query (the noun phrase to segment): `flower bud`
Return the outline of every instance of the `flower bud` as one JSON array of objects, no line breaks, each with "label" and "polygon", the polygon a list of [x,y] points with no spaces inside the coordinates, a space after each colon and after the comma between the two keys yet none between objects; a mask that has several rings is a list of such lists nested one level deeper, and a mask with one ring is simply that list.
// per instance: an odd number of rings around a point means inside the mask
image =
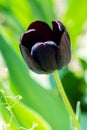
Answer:
[{"label": "flower bud", "polygon": [[42,73],[40,74],[46,73],[50,73],[58,69],[60,70],[61,69],[69,63],[71,57],[70,44],[70,40],[69,35],[64,25],[59,21],[56,20],[52,22],[53,28],[52,30],[46,23],[40,21],[36,21],[34,22],[29,26],[27,31],[21,36],[21,40],[20,49],[23,57],[26,62],[31,70],[37,73]]}]

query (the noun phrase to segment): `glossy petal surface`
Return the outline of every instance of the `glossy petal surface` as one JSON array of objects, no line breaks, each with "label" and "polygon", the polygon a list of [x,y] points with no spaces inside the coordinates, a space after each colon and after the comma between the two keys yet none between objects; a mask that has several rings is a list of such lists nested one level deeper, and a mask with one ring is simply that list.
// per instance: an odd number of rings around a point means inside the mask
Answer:
[{"label": "glossy petal surface", "polygon": [[36,44],[32,47],[31,54],[34,59],[41,67],[44,71],[49,73],[53,71],[58,68],[57,62],[56,61],[56,57],[57,55],[55,54],[58,54],[58,50],[59,50],[57,46],[54,42],[50,41],[43,43],[38,43]]},{"label": "glossy petal surface", "polygon": [[35,43],[39,42],[43,42],[44,41],[43,36],[37,33],[35,29],[30,29],[30,30],[24,33],[21,37],[21,45],[25,46],[30,52],[32,47]]},{"label": "glossy petal surface", "polygon": [[44,42],[50,40],[50,39],[52,35],[52,31],[48,25],[44,22],[40,21],[36,21],[31,24],[30,25],[28,28],[28,30],[33,29],[35,29],[38,34],[39,32],[39,35],[43,36],[44,40]]},{"label": "glossy petal surface", "polygon": [[22,55],[30,69],[35,72],[38,73],[44,73],[44,72],[39,65],[39,63],[38,65],[36,61],[35,63],[35,61],[30,54],[28,50],[28,49],[21,45],[20,48]]},{"label": "glossy petal surface", "polygon": [[52,34],[53,39],[52,39],[59,47],[60,43],[61,37],[65,30],[65,28],[63,24],[59,21],[55,20],[56,21],[52,21],[53,29],[53,36]]},{"label": "glossy petal surface", "polygon": [[64,32],[61,38],[60,47],[60,60],[59,62],[59,57],[57,57],[58,64],[60,61],[60,67],[58,68],[61,68],[67,65],[69,62],[71,58],[70,45],[69,46],[70,42],[67,36],[67,32]]}]

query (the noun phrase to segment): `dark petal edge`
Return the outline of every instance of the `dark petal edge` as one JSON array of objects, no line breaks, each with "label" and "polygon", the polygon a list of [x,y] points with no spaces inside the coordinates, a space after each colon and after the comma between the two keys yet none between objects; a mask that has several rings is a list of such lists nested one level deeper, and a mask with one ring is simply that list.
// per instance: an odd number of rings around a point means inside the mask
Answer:
[{"label": "dark petal edge", "polygon": [[55,45],[57,44],[51,41],[48,41],[44,43],[38,43],[34,45],[36,46],[33,46],[31,56],[32,54],[32,56],[35,60],[41,67],[45,72],[50,73],[57,69],[56,54],[57,53],[59,49],[57,45]]},{"label": "dark petal edge", "polygon": [[[59,68],[60,69],[67,65],[69,62],[71,58],[70,44],[70,39],[68,39],[67,34],[67,32],[65,31],[62,36],[61,38],[60,45],[60,55]],[[58,60],[58,59],[57,58],[57,60]]]},{"label": "dark petal edge", "polygon": [[61,37],[64,31],[65,31],[65,27],[60,21],[54,20],[53,22],[52,20],[53,32],[53,37],[52,38],[54,42],[58,45],[60,45],[60,43]]},{"label": "dark petal edge", "polygon": [[49,25],[44,22],[40,21],[36,21],[31,24],[30,25],[28,28],[28,30],[31,29],[35,29],[42,37],[43,35],[44,41],[44,42],[48,40],[50,40],[50,39],[52,35],[52,31],[50,27],[48,26]]},{"label": "dark petal edge", "polygon": [[24,59],[31,70],[39,74],[45,73],[41,68],[34,60],[30,54],[27,48],[21,45],[20,46],[21,53]]},{"label": "dark petal edge", "polygon": [[43,37],[37,33],[38,32],[34,29],[31,29],[29,30],[22,35],[20,41],[21,41],[21,45],[25,46],[29,51],[30,52],[33,45],[38,42],[43,42]]}]

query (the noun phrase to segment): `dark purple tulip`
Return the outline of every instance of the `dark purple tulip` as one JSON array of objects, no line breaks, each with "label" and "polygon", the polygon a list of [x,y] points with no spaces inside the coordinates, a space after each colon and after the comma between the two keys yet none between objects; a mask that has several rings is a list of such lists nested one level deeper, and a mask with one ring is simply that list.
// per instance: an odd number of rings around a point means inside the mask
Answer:
[{"label": "dark purple tulip", "polygon": [[71,57],[70,44],[70,40],[69,35],[64,25],[59,21],[56,20],[52,22],[53,29],[52,29],[45,23],[41,21],[36,21],[34,22],[29,26],[27,31],[21,36],[21,40],[20,49],[24,59],[28,65],[30,69],[37,73],[50,73],[54,71],[55,70],[60,69],[67,65],[69,62]]}]

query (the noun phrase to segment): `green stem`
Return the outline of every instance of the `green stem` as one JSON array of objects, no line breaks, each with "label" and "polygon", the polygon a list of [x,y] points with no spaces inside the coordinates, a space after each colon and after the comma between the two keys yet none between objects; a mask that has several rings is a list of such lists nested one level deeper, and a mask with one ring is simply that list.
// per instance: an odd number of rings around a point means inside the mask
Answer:
[{"label": "green stem", "polygon": [[60,94],[67,109],[71,117],[74,124],[77,129],[77,130],[81,130],[81,128],[77,120],[73,110],[71,106],[67,97],[63,88],[63,86],[60,79],[58,74],[56,70],[53,74],[54,74],[54,76],[58,89]]}]

